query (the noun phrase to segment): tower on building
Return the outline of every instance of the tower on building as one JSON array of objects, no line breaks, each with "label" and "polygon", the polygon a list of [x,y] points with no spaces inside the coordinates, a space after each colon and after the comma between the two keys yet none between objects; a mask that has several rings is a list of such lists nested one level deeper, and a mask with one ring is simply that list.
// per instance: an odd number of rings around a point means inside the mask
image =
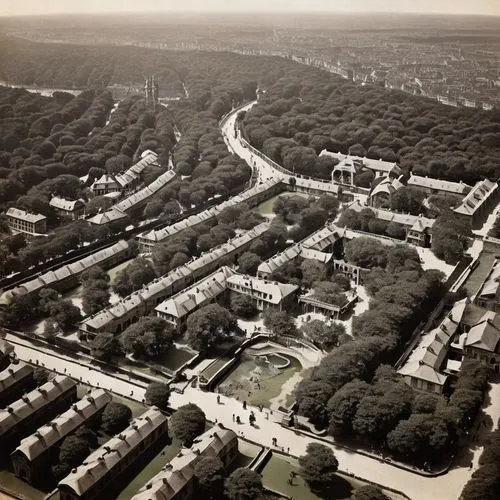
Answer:
[{"label": "tower on building", "polygon": [[145,84],[145,94],[146,104],[148,108],[155,110],[159,103],[159,84],[157,80],[154,76],[147,76]]}]

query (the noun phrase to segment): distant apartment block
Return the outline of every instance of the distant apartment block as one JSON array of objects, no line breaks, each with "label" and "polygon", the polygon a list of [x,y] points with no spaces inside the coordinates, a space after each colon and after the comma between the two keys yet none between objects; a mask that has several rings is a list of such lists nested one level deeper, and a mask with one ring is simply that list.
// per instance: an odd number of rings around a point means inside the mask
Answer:
[{"label": "distant apartment block", "polygon": [[17,208],[9,208],[6,213],[9,228],[15,233],[22,233],[28,236],[34,236],[44,234],[47,232],[47,219],[44,215],[38,214],[33,214]]}]

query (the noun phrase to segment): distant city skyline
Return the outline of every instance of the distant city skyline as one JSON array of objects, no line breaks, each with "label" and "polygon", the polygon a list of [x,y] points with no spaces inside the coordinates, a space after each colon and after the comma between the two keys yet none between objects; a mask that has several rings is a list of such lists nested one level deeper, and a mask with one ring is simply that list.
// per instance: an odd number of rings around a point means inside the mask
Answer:
[{"label": "distant city skyline", "polygon": [[430,0],[254,0],[250,3],[242,0],[186,0],[179,1],[171,0],[87,0],[83,2],[72,0],[46,0],[42,2],[38,0],[3,0],[0,6],[0,15],[4,16],[15,15],[44,15],[68,13],[150,12],[207,12],[212,11],[243,12],[295,12],[299,11],[308,12],[322,11],[359,13],[366,12],[381,12],[433,14],[464,14],[493,15],[500,16],[500,0]]}]

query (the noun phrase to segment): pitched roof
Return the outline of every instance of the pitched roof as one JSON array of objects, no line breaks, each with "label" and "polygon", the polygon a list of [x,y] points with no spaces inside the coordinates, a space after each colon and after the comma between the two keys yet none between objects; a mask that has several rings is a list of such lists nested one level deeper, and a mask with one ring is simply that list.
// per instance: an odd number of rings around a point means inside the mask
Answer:
[{"label": "pitched roof", "polygon": [[19,381],[31,376],[32,376],[33,372],[33,368],[22,361],[15,362],[17,363],[12,362],[7,368],[0,372],[0,394]]},{"label": "pitched roof", "polygon": [[111,208],[104,212],[95,215],[87,220],[91,224],[101,225],[109,223],[117,220],[124,219],[128,216],[121,211]]},{"label": "pitched roof", "polygon": [[415,230],[422,230],[428,228],[432,228],[435,222],[435,219],[429,219],[420,215],[417,216],[410,214],[399,213],[362,205],[357,199],[347,207],[358,213],[367,208],[373,212],[376,218],[388,222],[394,222],[405,226]]},{"label": "pitched roof", "polygon": [[440,191],[464,195],[472,188],[466,184],[462,182],[454,182],[438,179],[431,178],[431,177],[415,175],[411,174],[411,175],[407,182],[407,186],[412,186],[425,188],[438,190]]},{"label": "pitched roof", "polygon": [[191,448],[187,449],[182,449],[179,454],[175,457],[157,474],[132,497],[132,500],[168,500],[175,497],[186,485],[191,480],[194,475],[194,467],[199,460],[204,457],[218,457],[227,448],[233,446],[237,446],[238,438],[234,431],[220,427],[216,427],[208,430],[195,440]]},{"label": "pitched roof", "polygon": [[161,242],[185,229],[194,227],[199,224],[215,218],[225,208],[248,202],[253,198],[273,189],[281,180],[272,179],[261,184],[255,186],[224,202],[172,224],[160,229],[149,231],[138,235],[136,239],[145,240],[152,242]]},{"label": "pitched roof", "polygon": [[98,389],[85,396],[68,410],[55,418],[50,422],[37,429],[37,431],[21,441],[20,444],[12,454],[17,453],[22,453],[28,460],[32,461],[58,443],[68,435],[82,425],[88,420],[102,410],[112,399],[110,395],[102,389]]},{"label": "pitched roof", "polygon": [[34,390],[24,396],[4,409],[0,409],[0,436],[5,433],[30,416],[36,413],[44,407],[49,405],[61,395],[65,393],[71,388],[76,386],[76,382],[71,378],[64,376],[56,376],[51,380]]},{"label": "pitched roof", "polygon": [[166,422],[167,417],[156,408],[152,407],[139,417],[135,418],[129,426],[117,436],[113,437],[102,446],[90,454],[80,466],[75,469],[58,483],[59,488],[63,487],[73,490],[76,494],[81,496],[90,489],[107,474],[130,453],[135,449],[151,434],[158,428]]},{"label": "pitched roof", "polygon": [[266,301],[275,304],[280,304],[282,300],[292,293],[296,291],[299,287],[295,285],[281,283],[235,273],[231,276],[227,278],[227,281],[229,288],[234,290],[234,287],[241,287],[244,289],[259,292],[267,295]]},{"label": "pitched roof", "polygon": [[123,212],[133,209],[137,205],[154,195],[176,176],[175,171],[171,170],[168,170],[157,178],[157,179],[143,188],[124,199],[113,206],[114,209]]},{"label": "pitched roof", "polygon": [[500,343],[500,330],[492,323],[491,319],[486,319],[471,328],[468,333],[467,338],[465,342],[465,346],[470,346],[493,353],[499,353]]},{"label": "pitched roof", "polygon": [[201,280],[159,304],[155,309],[158,312],[180,319],[187,315],[191,312],[214,299],[226,290],[227,279],[234,273],[228,266],[223,267]]},{"label": "pitched roof", "polygon": [[500,259],[496,259],[493,263],[492,267],[479,291],[477,295],[481,297],[495,297],[498,295],[500,283]]},{"label": "pitched roof", "polygon": [[182,280],[187,276],[190,276],[196,270],[218,260],[245,245],[261,235],[269,229],[270,224],[266,222],[259,225],[200,256],[160,277],[148,283],[140,290],[134,292],[113,305],[83,320],[81,324],[85,330],[86,326],[93,330],[99,330],[116,318],[121,318],[151,298],[167,290],[170,290],[177,281]]},{"label": "pitched roof", "polygon": [[128,241],[121,240],[116,243],[102,250],[96,252],[73,263],[67,264],[38,276],[34,279],[26,282],[0,295],[0,304],[8,304],[14,296],[28,294],[36,292],[45,287],[49,287],[60,280],[79,274],[88,269],[96,265],[101,265],[114,256],[127,250],[129,246]]},{"label": "pitched roof", "polygon": [[358,162],[362,162],[363,166],[369,169],[382,172],[393,172],[398,175],[402,172],[398,165],[394,162],[390,162],[382,160],[378,160],[365,157],[361,157],[352,155],[345,155],[341,153],[336,153],[328,151],[325,149],[320,152],[319,156],[329,156],[333,157],[342,162],[343,161],[349,160]]},{"label": "pitched roof", "polygon": [[30,213],[24,210],[12,207],[7,210],[6,215],[10,217],[28,222],[33,223],[40,222],[38,221],[46,220],[45,216],[41,214],[36,214]]},{"label": "pitched roof", "polygon": [[84,206],[82,200],[67,200],[63,198],[54,196],[50,199],[49,205],[57,209],[72,212],[77,209]]},{"label": "pitched roof", "polygon": [[448,351],[451,342],[458,328],[460,320],[463,314],[465,301],[458,301],[437,328],[423,334],[417,346],[412,352],[404,364],[398,371],[399,374],[416,378],[440,385],[444,385],[447,379],[447,375],[441,372],[441,368]]},{"label": "pitched roof", "polygon": [[471,216],[498,190],[498,184],[487,179],[479,181],[465,197],[460,205],[454,209],[454,212],[458,214]]}]

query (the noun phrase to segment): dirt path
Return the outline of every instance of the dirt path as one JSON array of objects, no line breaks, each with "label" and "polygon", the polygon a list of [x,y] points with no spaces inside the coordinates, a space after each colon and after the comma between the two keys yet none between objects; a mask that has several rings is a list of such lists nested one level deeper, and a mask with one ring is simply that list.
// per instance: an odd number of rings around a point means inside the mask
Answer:
[{"label": "dirt path", "polygon": [[303,377],[300,371],[295,373],[282,385],[280,394],[269,401],[271,410],[277,410],[280,405],[284,405],[286,402],[287,396],[292,393],[294,389]]}]

